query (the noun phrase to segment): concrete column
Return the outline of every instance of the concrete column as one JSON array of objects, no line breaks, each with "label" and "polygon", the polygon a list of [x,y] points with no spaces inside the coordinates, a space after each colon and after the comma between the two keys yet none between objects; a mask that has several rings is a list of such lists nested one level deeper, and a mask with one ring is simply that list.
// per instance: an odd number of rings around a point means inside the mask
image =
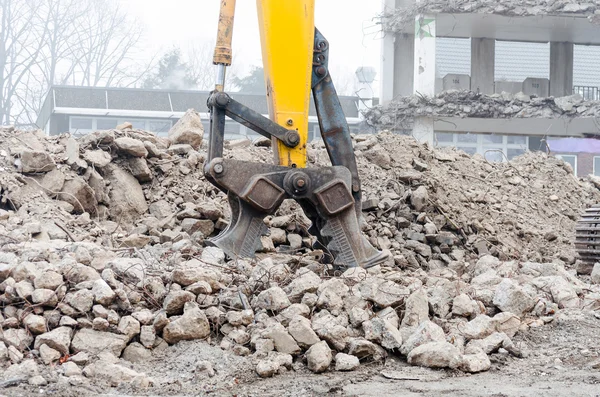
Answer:
[{"label": "concrete column", "polygon": [[[387,31],[386,32],[384,27],[381,51],[380,80],[380,104],[388,104],[394,97],[394,87],[395,83],[394,79],[395,61],[395,33]],[[396,0],[384,0],[382,3],[382,13],[384,14],[390,12],[396,8]]]},{"label": "concrete column", "polygon": [[565,42],[550,42],[550,95],[556,97],[571,95],[573,87],[573,73],[574,47],[573,43]]},{"label": "concrete column", "polygon": [[[395,40],[394,81],[393,93],[394,97],[403,96],[409,96],[413,94],[414,84],[414,52],[415,40],[412,34],[401,33],[403,34],[397,34]],[[407,27],[411,32],[414,31],[414,26]]]},{"label": "concrete column", "polygon": [[479,38],[471,38],[471,90],[477,92],[484,94],[494,94],[494,82],[495,78],[494,74],[495,70],[495,39]]},{"label": "concrete column", "polygon": [[[417,15],[415,19],[414,60],[414,93],[430,97],[435,96],[436,66],[436,23],[435,16],[425,15]],[[419,142],[428,142],[433,146],[434,139],[433,118],[429,117],[417,117],[414,122],[413,135]]]}]

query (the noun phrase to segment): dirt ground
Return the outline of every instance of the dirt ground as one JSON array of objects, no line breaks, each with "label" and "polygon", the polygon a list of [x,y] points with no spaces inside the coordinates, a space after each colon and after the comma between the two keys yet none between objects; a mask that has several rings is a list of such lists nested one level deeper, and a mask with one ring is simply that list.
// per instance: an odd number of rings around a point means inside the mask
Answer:
[{"label": "dirt ground", "polygon": [[[600,316],[591,312],[562,312],[551,324],[518,334],[514,341],[528,354],[520,359],[500,354],[492,355],[492,369],[481,374],[466,374],[458,371],[436,370],[409,366],[403,359],[392,357],[383,364],[368,364],[351,373],[331,372],[319,375],[310,373],[303,365],[269,379],[260,379],[256,374],[250,359],[236,356],[202,341],[185,342],[154,352],[153,359],[141,365],[132,365],[135,370],[147,373],[155,384],[144,392],[129,390],[125,387],[109,389],[104,386],[78,386],[55,384],[40,388],[25,386],[4,389],[0,395],[15,396],[47,395],[52,396],[231,396],[291,396],[352,396],[369,397],[392,396],[483,396],[506,397],[537,396],[577,396],[600,397]],[[215,376],[209,377],[199,364],[208,361],[213,365]]]}]

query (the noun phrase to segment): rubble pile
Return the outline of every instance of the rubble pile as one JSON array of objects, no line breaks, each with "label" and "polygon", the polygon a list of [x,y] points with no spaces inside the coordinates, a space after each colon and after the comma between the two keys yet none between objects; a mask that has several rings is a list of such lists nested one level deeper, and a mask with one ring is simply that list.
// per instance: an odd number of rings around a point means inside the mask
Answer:
[{"label": "rubble pile", "polygon": [[585,16],[592,23],[600,23],[600,4],[596,2],[582,2],[574,0],[560,0],[556,1],[536,0],[512,0],[500,2],[488,0],[473,1],[465,0],[441,1],[437,0],[426,0],[413,3],[405,7],[398,7],[393,11],[386,13],[381,17],[387,31],[405,31],[407,26],[414,24],[415,15],[424,14],[455,14],[468,13],[491,14],[515,17],[554,15],[557,16]]},{"label": "rubble pile", "polygon": [[585,101],[579,94],[563,97],[546,97],[542,98],[521,93],[514,94],[506,93],[486,95],[470,91],[458,90],[448,90],[430,98],[418,95],[397,98],[389,104],[376,106],[364,113],[368,123],[379,128],[409,128],[415,116],[421,116],[475,118],[557,118],[596,117],[600,116],[600,101]]},{"label": "rubble pile", "polygon": [[[98,131],[77,140],[67,135],[48,137],[32,132],[0,130],[0,302],[1,308],[0,359],[4,381],[79,385],[95,382],[117,386],[149,387],[157,381],[131,366],[161,357],[161,350],[183,341],[198,340],[250,360],[259,376],[266,377],[304,366],[313,372],[356,370],[364,362],[381,362],[391,355],[404,356],[409,364],[471,372],[488,371],[495,356],[526,357],[528,349],[511,342],[516,333],[551,322],[560,310],[600,310],[599,268],[590,276],[577,277],[570,239],[579,209],[600,200],[600,193],[591,183],[576,179],[561,161],[535,153],[504,164],[493,164],[455,150],[433,150],[406,137],[383,133],[373,136],[356,136],[354,141],[363,185],[364,231],[374,245],[391,253],[388,262],[369,269],[336,270],[318,260],[328,253],[312,250],[307,221],[293,202],[286,202],[276,215],[265,219],[270,231],[256,260],[227,259],[221,249],[205,246],[205,239],[226,226],[229,215],[225,196],[202,178],[205,154],[196,113],[191,112],[163,139],[125,125],[113,131]],[[226,156],[255,161],[269,161],[271,155],[264,142],[229,141]],[[326,164],[326,150],[318,142],[309,148],[310,166]]]}]

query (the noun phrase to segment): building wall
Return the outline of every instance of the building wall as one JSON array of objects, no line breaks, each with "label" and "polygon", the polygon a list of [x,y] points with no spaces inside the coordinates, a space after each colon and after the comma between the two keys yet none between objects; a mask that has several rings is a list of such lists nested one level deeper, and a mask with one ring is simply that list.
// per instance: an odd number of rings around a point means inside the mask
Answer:
[{"label": "building wall", "polygon": [[[585,177],[591,174],[592,175],[600,176],[600,154],[592,153],[561,153],[556,155],[557,157],[568,156],[575,156],[576,160],[576,169],[578,177]],[[564,158],[565,161],[571,163],[570,158]],[[598,163],[596,167],[594,167],[594,162]]]}]

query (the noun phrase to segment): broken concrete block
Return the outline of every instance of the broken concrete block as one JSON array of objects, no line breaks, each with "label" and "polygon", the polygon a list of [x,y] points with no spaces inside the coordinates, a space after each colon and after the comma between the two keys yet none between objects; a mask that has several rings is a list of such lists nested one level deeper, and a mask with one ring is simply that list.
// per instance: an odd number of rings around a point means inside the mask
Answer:
[{"label": "broken concrete block", "polygon": [[21,172],[26,173],[37,173],[48,172],[54,169],[56,166],[54,161],[49,154],[43,151],[24,151],[21,155]]},{"label": "broken concrete block", "polygon": [[200,117],[199,113],[192,109],[189,109],[184,115],[169,131],[168,136],[173,144],[188,144],[195,149],[199,149],[202,143],[204,133],[204,129]]}]

